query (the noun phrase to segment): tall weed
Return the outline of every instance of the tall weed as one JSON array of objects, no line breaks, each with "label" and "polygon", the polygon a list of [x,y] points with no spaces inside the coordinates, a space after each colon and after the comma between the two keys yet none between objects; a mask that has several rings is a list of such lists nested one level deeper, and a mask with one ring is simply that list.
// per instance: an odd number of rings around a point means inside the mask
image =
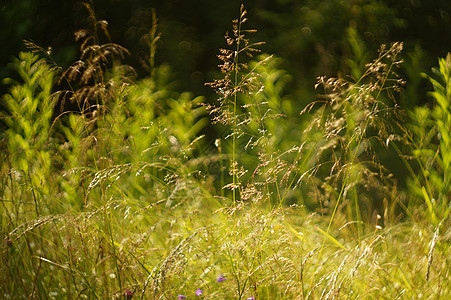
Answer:
[{"label": "tall weed", "polygon": [[[450,134],[451,126],[451,114],[450,110],[451,98],[451,55],[446,56],[448,57],[439,59],[439,68],[433,68],[434,76],[427,76],[434,89],[430,94],[434,101],[432,106],[415,107],[409,115],[413,122],[404,129],[404,140],[411,150],[411,157],[414,160],[405,160],[406,165],[410,171],[411,175],[411,180],[409,183],[409,188],[415,196],[423,201],[427,208],[428,216],[433,224],[436,226],[443,221],[448,219],[450,210],[449,201],[451,186],[451,175],[450,170],[451,158],[450,154],[451,140]],[[415,172],[416,168],[420,171]]]},{"label": "tall weed", "polygon": [[[48,179],[51,178],[53,146],[51,138],[49,134],[54,104],[54,100],[51,96],[54,72],[43,60],[33,53],[21,52],[13,65],[23,82],[15,82],[11,80],[4,80],[12,85],[8,94],[3,97],[3,102],[7,110],[2,114],[2,118],[8,127],[2,134],[4,157],[2,168],[3,178],[9,178],[11,188],[3,190],[3,197],[13,203],[17,202],[16,209],[24,205],[20,203],[32,203],[37,213],[41,208],[47,211],[51,210],[48,202],[50,193]],[[28,186],[25,190],[19,186]],[[18,183],[17,190],[12,190]]]}]

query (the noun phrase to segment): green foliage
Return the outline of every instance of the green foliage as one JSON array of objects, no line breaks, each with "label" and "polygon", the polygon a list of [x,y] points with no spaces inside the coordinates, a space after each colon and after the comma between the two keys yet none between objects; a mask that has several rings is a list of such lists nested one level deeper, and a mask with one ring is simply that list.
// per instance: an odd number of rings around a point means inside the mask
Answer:
[{"label": "green foliage", "polygon": [[[11,184],[16,184],[17,178],[20,185],[28,186],[31,193],[22,190],[26,195],[22,195],[24,202],[35,200],[36,211],[40,206],[47,207],[46,203],[36,203],[41,197],[48,198],[49,188],[46,180],[51,177],[52,159],[52,146],[50,132],[51,120],[53,112],[54,101],[51,96],[54,73],[43,59],[39,59],[37,55],[30,53],[22,52],[14,63],[15,68],[20,76],[22,82],[15,82],[9,79],[4,81],[12,84],[9,94],[5,95],[2,99],[7,111],[2,114],[2,118],[8,127],[6,131],[2,133],[2,140],[5,140],[3,151],[5,151],[4,162],[2,168],[3,176],[13,175]],[[11,199],[12,195],[5,191],[5,199]]]},{"label": "green foliage", "polygon": [[[246,12],[242,6],[231,35],[225,37],[230,48],[220,52],[222,77],[211,84],[220,95],[216,105],[205,105],[206,98],[175,91],[169,67],[155,65],[157,23],[155,14],[150,35],[150,77],[141,78],[121,61],[129,51],[110,40],[106,21],[96,19],[91,5],[86,4],[93,29],[77,32],[82,41],[80,59],[61,74],[34,52],[20,53],[14,64],[21,81],[6,80],[12,87],[1,99],[6,111],[0,116],[7,128],[1,133],[0,198],[1,243],[0,248],[0,297],[44,299],[77,298],[127,298],[176,299],[197,297],[195,291],[206,299],[272,299],[449,298],[450,235],[449,230],[451,95],[451,56],[441,59],[433,77],[428,77],[434,88],[430,95],[435,101],[433,106],[418,107],[409,112],[410,120],[404,124],[399,120],[397,102],[404,83],[397,74],[402,43],[382,47],[377,58],[367,64],[368,56],[357,29],[350,26],[344,37],[349,43],[354,59],[344,59],[351,77],[318,77],[317,100],[302,108],[287,90],[292,78],[283,59],[263,54],[254,57],[260,44],[247,40]],[[396,160],[389,146],[397,150],[410,172],[407,189],[402,187],[404,178],[393,176],[381,156]],[[329,6],[318,5],[318,11],[307,14],[313,25],[321,26],[317,15],[342,6],[339,0]],[[52,93],[56,76],[70,89]],[[58,115],[57,101],[74,106]],[[208,111],[223,127],[209,126]],[[373,3],[361,9],[384,11]],[[352,5],[345,7],[359,15],[362,11]],[[225,128],[225,134],[218,134],[218,128]]]},{"label": "green foliage", "polygon": [[451,175],[450,170],[451,158],[450,154],[451,140],[450,134],[451,126],[451,113],[450,109],[451,101],[451,56],[450,54],[445,58],[439,58],[439,68],[433,68],[434,77],[428,77],[433,86],[434,90],[430,94],[436,102],[432,107],[425,106],[421,107],[417,107],[411,112],[410,116],[413,122],[406,132],[405,136],[419,167],[419,174],[412,174],[412,179],[410,183],[410,188],[427,206],[429,216],[434,225],[438,225],[438,223],[448,219],[450,210],[449,201],[451,186]]}]

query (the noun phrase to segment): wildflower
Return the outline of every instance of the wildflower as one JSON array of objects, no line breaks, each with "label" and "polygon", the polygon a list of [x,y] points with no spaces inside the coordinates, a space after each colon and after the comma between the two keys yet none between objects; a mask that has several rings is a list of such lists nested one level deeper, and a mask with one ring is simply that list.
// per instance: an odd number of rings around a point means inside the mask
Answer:
[{"label": "wildflower", "polygon": [[184,295],[178,295],[178,298],[176,299],[185,299],[188,298]]},{"label": "wildflower", "polygon": [[221,273],[217,279],[218,284],[219,283],[227,280],[227,278],[222,274]]},{"label": "wildflower", "polygon": [[203,289],[202,291],[199,287],[195,292],[195,293],[197,296],[201,296],[203,293]]},{"label": "wildflower", "polygon": [[133,295],[134,294],[132,290],[128,289],[126,289],[126,291],[124,293],[125,298],[127,299],[131,299]]},{"label": "wildflower", "polygon": [[256,297],[252,296],[246,299],[247,300],[255,300],[255,298]]}]

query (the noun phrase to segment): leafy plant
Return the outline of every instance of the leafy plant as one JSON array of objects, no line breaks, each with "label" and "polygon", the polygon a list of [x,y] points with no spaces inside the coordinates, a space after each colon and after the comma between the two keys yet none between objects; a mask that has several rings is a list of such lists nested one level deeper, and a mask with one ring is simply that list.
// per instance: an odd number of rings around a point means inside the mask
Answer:
[{"label": "leafy plant", "polygon": [[[50,192],[47,180],[51,175],[53,150],[49,133],[55,100],[51,96],[54,72],[43,60],[33,53],[21,52],[13,64],[23,82],[15,82],[9,79],[4,80],[12,85],[9,92],[2,99],[7,111],[1,115],[8,128],[2,134],[5,154],[3,170],[5,178],[10,178],[10,184],[15,185],[17,180],[23,185],[30,187],[21,191],[25,193],[20,197],[24,203],[33,202],[37,213],[40,208],[46,207],[50,208],[46,202],[41,203],[37,201],[47,201]],[[13,199],[12,191],[5,190],[3,196],[7,199]],[[19,200],[16,209],[22,206]]]},{"label": "leafy plant", "polygon": [[435,101],[432,107],[426,106],[414,108],[409,115],[413,122],[405,130],[404,138],[411,150],[419,169],[419,174],[414,171],[416,165],[404,160],[411,174],[410,188],[417,197],[423,200],[427,207],[429,217],[434,225],[437,225],[448,218],[450,210],[449,203],[449,199],[451,188],[451,180],[450,169],[451,157],[449,153],[451,145],[450,133],[451,127],[451,114],[450,110],[451,96],[451,55],[446,56],[448,57],[439,59],[439,68],[433,68],[434,77],[427,76],[433,86],[434,90],[430,94]]}]

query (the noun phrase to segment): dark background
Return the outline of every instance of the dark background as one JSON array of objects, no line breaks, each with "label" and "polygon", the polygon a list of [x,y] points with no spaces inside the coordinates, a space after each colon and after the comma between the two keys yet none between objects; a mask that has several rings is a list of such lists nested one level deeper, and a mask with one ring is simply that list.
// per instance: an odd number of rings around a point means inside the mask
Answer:
[{"label": "dark background", "polygon": [[[126,62],[135,68],[139,76],[148,76],[140,61],[149,53],[142,37],[148,32],[152,22],[152,8],[156,11],[161,35],[156,58],[157,65],[166,64],[171,67],[171,75],[175,88],[181,91],[191,91],[196,95],[211,95],[212,91],[203,84],[215,78],[218,48],[225,46],[224,33],[231,29],[231,20],[238,17],[240,2],[244,3],[249,19],[247,26],[259,30],[252,40],[267,42],[262,48],[264,52],[275,55],[284,59],[283,67],[292,75],[293,79],[287,91],[303,102],[309,101],[312,96],[314,84],[318,75],[332,75],[349,74],[349,67],[346,62],[349,58],[356,59],[350,47],[347,33],[350,27],[358,33],[359,43],[364,51],[366,60],[372,60],[376,55],[380,44],[401,41],[405,43],[403,75],[411,84],[404,94],[404,106],[410,106],[426,100],[418,95],[428,89],[418,76],[419,72],[429,72],[431,67],[437,64],[437,57],[444,57],[451,47],[451,1],[447,0],[360,0],[250,0],[246,1],[178,0],[151,1],[139,0],[94,0],[94,8],[98,19],[107,19],[113,41],[129,49],[131,53]],[[2,0],[0,6],[0,78],[12,76],[7,65],[18,52],[26,49],[22,40],[31,40],[44,48],[51,47],[53,59],[64,69],[77,59],[79,46],[74,40],[74,31],[88,26],[86,9],[77,1],[33,0]],[[1,86],[1,92],[5,93],[5,86]]]}]

